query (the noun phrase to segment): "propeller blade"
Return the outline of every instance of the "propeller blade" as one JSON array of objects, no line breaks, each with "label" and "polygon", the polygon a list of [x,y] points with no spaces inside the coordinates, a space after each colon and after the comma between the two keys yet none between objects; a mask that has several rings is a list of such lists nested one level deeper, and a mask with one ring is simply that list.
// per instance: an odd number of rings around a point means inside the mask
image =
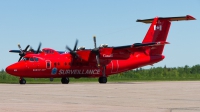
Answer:
[{"label": "propeller blade", "polygon": [[23,49],[22,51],[20,44],[18,44],[18,48],[20,49],[21,53],[23,53]]},{"label": "propeller blade", "polygon": [[40,42],[37,50],[36,53],[37,55],[39,53],[41,46],[41,42]]},{"label": "propeller blade", "polygon": [[11,50],[8,52],[17,53],[21,53],[21,51],[19,50]]},{"label": "propeller blade", "polygon": [[100,63],[99,56],[99,52],[96,56],[97,64],[98,67],[100,67]]},{"label": "propeller blade", "polygon": [[79,57],[77,53],[76,52],[77,47],[78,43],[78,42],[77,38],[74,46],[74,47],[73,51],[70,47],[66,46],[66,48],[69,52],[70,50],[70,54],[75,58],[78,58]]},{"label": "propeller blade", "polygon": [[93,36],[94,46],[95,50],[97,48],[96,45],[96,36]]},{"label": "propeller blade", "polygon": [[66,47],[66,48],[68,51],[73,52],[73,50],[67,46]]},{"label": "propeller blade", "polygon": [[95,53],[96,56],[97,66],[100,67],[100,53],[98,48],[94,49],[93,48],[92,52]]},{"label": "propeller blade", "polygon": [[19,62],[22,58],[22,57],[21,55],[18,61]]},{"label": "propeller blade", "polygon": [[97,66],[100,67],[100,61],[99,57],[100,55],[99,48],[97,48],[96,43],[96,36],[93,36],[94,45],[94,49],[92,50],[96,55]]},{"label": "propeller blade", "polygon": [[76,51],[78,42],[77,38],[75,44],[73,51]]},{"label": "propeller blade", "polygon": [[26,45],[28,46],[23,50],[26,52],[30,45]]}]

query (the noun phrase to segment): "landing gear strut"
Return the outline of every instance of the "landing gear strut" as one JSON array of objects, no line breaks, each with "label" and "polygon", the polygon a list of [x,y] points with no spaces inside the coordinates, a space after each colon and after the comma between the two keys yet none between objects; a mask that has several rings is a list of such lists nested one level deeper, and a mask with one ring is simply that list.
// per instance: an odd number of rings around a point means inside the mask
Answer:
[{"label": "landing gear strut", "polygon": [[104,65],[103,69],[102,74],[103,72],[103,76],[101,78],[100,76],[98,80],[99,82],[100,83],[107,83],[107,78],[105,73],[106,67]]},{"label": "landing gear strut", "polygon": [[67,77],[63,77],[65,78],[61,78],[62,85],[63,84],[68,84],[69,82],[69,78]]},{"label": "landing gear strut", "polygon": [[20,84],[26,84],[26,80],[24,78],[20,78],[19,81]]}]

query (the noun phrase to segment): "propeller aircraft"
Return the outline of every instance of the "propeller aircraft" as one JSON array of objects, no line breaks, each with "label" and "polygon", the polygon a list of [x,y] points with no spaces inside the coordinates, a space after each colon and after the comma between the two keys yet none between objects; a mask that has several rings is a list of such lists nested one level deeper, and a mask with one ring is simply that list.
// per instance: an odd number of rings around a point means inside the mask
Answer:
[{"label": "propeller aircraft", "polygon": [[40,50],[41,46],[41,42],[39,45],[37,50],[32,49],[28,50],[29,46],[28,44],[24,50],[18,44],[19,50],[10,50],[10,52],[19,53],[20,59],[15,63],[10,65],[6,68],[6,72],[12,75],[19,77],[19,84],[26,84],[26,80],[23,78],[50,78],[51,80],[54,78],[61,78],[61,84],[68,84],[70,80],[68,79],[71,77],[77,78],[86,77],[97,77],[100,84],[101,83],[107,83],[107,77],[111,75],[123,72],[141,67],[148,65],[152,65],[156,63],[161,61],[166,57],[162,54],[164,49],[165,44],[170,44],[166,41],[169,30],[172,21],[195,20],[195,18],[189,15],[177,17],[157,17],[150,19],[139,19],[135,22],[149,23],[151,24],[142,42],[143,43],[135,43],[131,45],[119,46],[114,47],[110,47],[106,44],[103,44],[97,47],[96,42],[96,37],[93,37],[94,43],[94,49],[85,49],[85,47],[81,47],[77,48],[78,40],[76,40],[75,44],[73,49],[72,49],[66,45],[66,49],[70,52],[61,51],[57,51],[53,49],[49,48],[44,48]]}]

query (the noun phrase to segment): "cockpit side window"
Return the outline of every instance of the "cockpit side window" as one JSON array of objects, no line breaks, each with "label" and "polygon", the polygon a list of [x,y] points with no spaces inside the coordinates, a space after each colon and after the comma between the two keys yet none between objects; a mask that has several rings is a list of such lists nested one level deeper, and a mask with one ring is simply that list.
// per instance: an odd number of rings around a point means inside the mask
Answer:
[{"label": "cockpit side window", "polygon": [[25,57],[21,60],[28,61],[28,60],[32,62],[34,61],[37,62],[39,61],[39,58],[35,57],[34,58],[32,57],[28,58],[30,57]]},{"label": "cockpit side window", "polygon": [[25,61],[28,61],[29,59],[30,58],[26,57],[22,59]]},{"label": "cockpit side window", "polygon": [[37,63],[39,60],[39,59],[35,57],[34,59]]},{"label": "cockpit side window", "polygon": [[33,61],[34,61],[34,57],[33,59],[32,57],[28,60]]}]

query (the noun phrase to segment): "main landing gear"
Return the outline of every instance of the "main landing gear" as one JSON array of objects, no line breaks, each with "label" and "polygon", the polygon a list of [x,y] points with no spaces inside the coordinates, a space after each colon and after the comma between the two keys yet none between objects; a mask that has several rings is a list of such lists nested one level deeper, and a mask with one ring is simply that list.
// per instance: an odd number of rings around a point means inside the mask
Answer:
[{"label": "main landing gear", "polygon": [[107,77],[99,77],[98,81],[100,82],[98,83],[107,83]]},{"label": "main landing gear", "polygon": [[69,78],[67,77],[63,77],[65,78],[61,78],[62,85],[63,84],[68,84],[69,82]]},{"label": "main landing gear", "polygon": [[102,74],[103,72],[103,76],[99,77],[98,81],[100,82],[98,83],[107,83],[107,78],[105,73],[106,69],[105,65],[103,68]]},{"label": "main landing gear", "polygon": [[20,84],[26,84],[26,80],[24,78],[20,78],[19,81]]}]

